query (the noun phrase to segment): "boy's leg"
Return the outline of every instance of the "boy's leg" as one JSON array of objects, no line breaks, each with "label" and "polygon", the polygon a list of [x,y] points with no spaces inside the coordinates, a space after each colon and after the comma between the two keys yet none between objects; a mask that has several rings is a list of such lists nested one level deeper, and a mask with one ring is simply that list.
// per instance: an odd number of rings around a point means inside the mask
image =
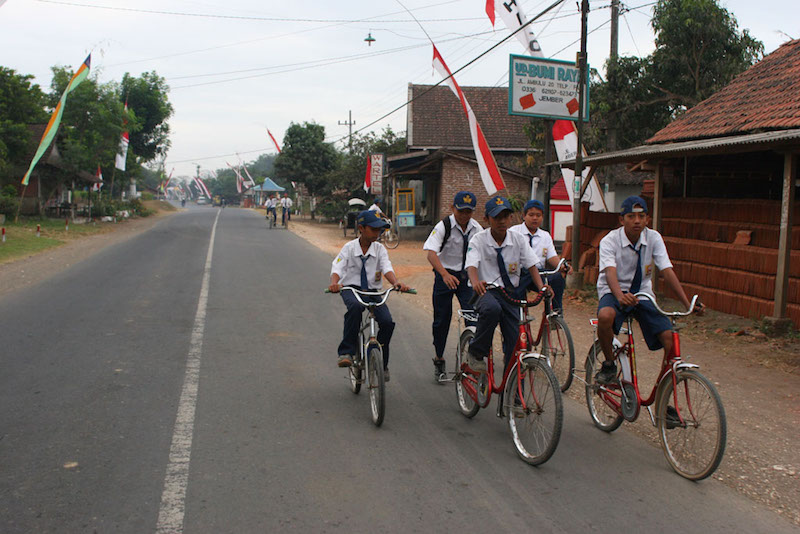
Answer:
[{"label": "boy's leg", "polygon": [[432,292],[433,314],[432,332],[436,358],[440,359],[443,357],[452,316],[452,298],[454,291],[447,287],[439,273],[435,273],[435,278]]},{"label": "boy's leg", "polygon": [[518,327],[519,313],[518,308],[509,303],[504,300],[500,299],[500,304],[503,310],[500,319],[500,326],[503,339],[504,365],[504,372],[512,355],[518,338],[519,332]]},{"label": "boy's leg", "polygon": [[553,310],[563,311],[563,305],[562,301],[566,283],[565,282],[565,278],[559,273],[555,273],[555,274],[548,276],[546,282],[551,288],[553,292],[552,307]]},{"label": "boy's leg", "polygon": [[469,352],[477,359],[483,359],[489,352],[491,347],[494,331],[501,319],[503,309],[499,301],[500,299],[495,295],[493,291],[488,291],[484,296],[479,299],[475,308],[479,315],[475,335],[469,347]]},{"label": "boy's leg", "polygon": [[619,332],[624,317],[622,312],[619,307],[617,299],[610,293],[603,296],[600,300],[597,313],[598,321],[597,335],[604,355],[604,361],[600,370],[594,378],[600,383],[608,383],[614,380],[616,376],[616,365],[614,361],[613,344],[613,336]]},{"label": "boy's leg", "polygon": [[338,353],[340,357],[346,355],[351,357],[359,352],[358,342],[358,331],[360,324],[363,307],[350,291],[343,291],[340,293],[347,310],[344,317],[343,335],[342,340],[338,348]]},{"label": "boy's leg", "polygon": [[643,336],[647,345],[650,350],[654,351],[663,347],[668,355],[672,347],[672,325],[669,319],[658,312],[650,301],[642,299],[634,309],[634,316],[638,321],[642,331]]},{"label": "boy's leg", "polygon": [[395,326],[388,305],[384,304],[383,306],[380,306],[375,309],[375,317],[379,326],[379,330],[377,336],[377,341],[381,344],[383,353],[384,367],[388,367],[390,343]]},{"label": "boy's leg", "polygon": [[520,278],[515,297],[520,300],[525,300],[527,297],[527,293],[528,289],[532,284],[532,277],[528,269],[523,267],[521,273]]}]

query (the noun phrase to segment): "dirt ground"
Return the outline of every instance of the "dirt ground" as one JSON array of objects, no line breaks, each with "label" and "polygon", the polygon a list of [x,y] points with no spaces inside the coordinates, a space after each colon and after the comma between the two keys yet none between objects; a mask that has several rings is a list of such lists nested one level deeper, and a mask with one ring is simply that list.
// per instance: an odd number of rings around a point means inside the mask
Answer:
[{"label": "dirt ground", "polygon": [[[727,449],[721,466],[713,476],[727,485],[778,512],[800,526],[800,450],[797,446],[800,424],[800,344],[796,338],[773,340],[759,334],[750,320],[710,311],[705,317],[688,319],[682,333],[683,352],[690,361],[700,365],[703,373],[713,381],[721,394],[727,415],[728,429]],[[118,225],[115,231],[84,238],[38,254],[0,265],[0,297],[18,289],[32,285],[92,255],[106,246],[126,240],[153,227],[164,213],[155,216],[127,221]],[[433,276],[422,252],[422,242],[401,242],[398,248],[389,252],[398,278],[418,289],[419,294],[403,297],[420,308],[432,313],[430,298]],[[594,315],[596,303],[591,291],[566,296],[565,315],[575,342],[577,368],[581,368],[592,339],[589,318]],[[333,257],[347,240],[337,226],[293,219],[291,230]],[[652,384],[660,362],[660,354],[649,354],[641,349],[644,343],[636,343],[639,348],[638,370],[641,384]],[[655,431],[644,412],[636,423],[623,425],[624,431],[633,431],[656,447],[660,447]],[[575,380],[567,394],[577,402],[585,403],[580,381]]]},{"label": "dirt ground", "polygon": [[[712,476],[756,501],[764,504],[800,526],[800,451],[797,446],[800,424],[800,340],[793,338],[769,339],[756,329],[752,320],[711,311],[704,316],[687,318],[681,331],[682,351],[686,359],[701,366],[702,372],[713,381],[722,398],[727,418],[727,447],[721,466]],[[433,275],[422,251],[422,242],[401,242],[397,249],[388,251],[398,278],[418,290],[418,295],[403,297],[432,315],[431,294]],[[568,292],[565,302],[565,316],[575,343],[576,367],[581,368],[593,339],[589,319],[595,315],[597,300],[593,291]],[[336,225],[293,220],[290,229],[333,257],[348,239]],[[641,336],[637,336],[638,357],[637,362],[640,383],[647,394],[659,370],[661,353],[648,353]],[[635,424],[626,423],[621,431],[633,431],[656,447],[660,447],[656,432],[644,410]],[[584,390],[576,379],[566,395],[585,405]],[[672,309],[678,309],[675,302],[669,303]]]}]

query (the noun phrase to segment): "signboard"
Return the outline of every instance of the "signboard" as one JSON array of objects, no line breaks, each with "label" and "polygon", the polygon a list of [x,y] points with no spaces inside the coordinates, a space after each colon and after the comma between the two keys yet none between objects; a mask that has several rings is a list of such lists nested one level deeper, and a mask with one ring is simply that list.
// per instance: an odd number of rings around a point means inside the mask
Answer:
[{"label": "signboard", "polygon": [[[555,119],[578,120],[579,100],[578,88],[579,70],[574,63],[564,61],[515,55],[510,55],[509,80],[509,114]],[[589,97],[587,80],[585,88],[585,98],[584,121],[589,121]]]},{"label": "signboard", "polygon": [[384,166],[384,154],[371,154],[370,183],[370,192],[374,195],[382,195],[382,181]]}]

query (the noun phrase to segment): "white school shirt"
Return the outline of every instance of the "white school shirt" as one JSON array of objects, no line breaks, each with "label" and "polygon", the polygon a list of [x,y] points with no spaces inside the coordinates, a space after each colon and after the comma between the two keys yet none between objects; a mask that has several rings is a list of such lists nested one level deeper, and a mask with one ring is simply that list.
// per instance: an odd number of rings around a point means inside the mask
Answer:
[{"label": "white school shirt", "polygon": [[382,213],[382,211],[380,208],[377,204],[373,203],[368,209],[368,211],[374,211],[380,213]]},{"label": "white school shirt", "polygon": [[525,239],[529,244],[539,258],[539,262],[536,267],[541,271],[546,269],[546,260],[557,256],[554,243],[550,234],[538,227],[536,232],[532,234],[524,222],[510,228],[509,231],[513,231],[522,234]]},{"label": "white school shirt", "polygon": [[[335,273],[339,275],[341,285],[354,285],[360,287],[361,283],[362,253],[361,246],[358,239],[354,239],[345,244],[332,263],[331,275]],[[376,241],[371,244],[367,251],[366,271],[369,289],[381,290],[382,286],[381,276],[394,270],[384,245]]]},{"label": "white school shirt", "polygon": [[[503,284],[497,260],[497,250],[498,246],[491,234],[491,229],[487,228],[477,233],[470,241],[467,256],[466,267],[476,267],[478,271],[478,279],[502,286]],[[522,235],[518,232],[507,231],[504,242],[498,247],[502,247],[502,255],[510,281],[516,287],[519,283],[521,267],[531,268],[539,262],[539,258]]]},{"label": "white school shirt", "polygon": [[283,208],[291,208],[293,204],[293,201],[288,197],[285,197],[281,198],[280,203]]},{"label": "white school shirt", "polygon": [[273,198],[268,198],[265,203],[265,206],[268,208],[272,208],[276,207],[277,203],[277,199]]},{"label": "white school shirt", "polygon": [[[609,267],[615,267],[618,281],[623,293],[630,289],[637,268],[638,256],[624,230],[624,226],[608,233],[601,241],[599,245],[599,267],[600,273],[597,284],[598,298],[602,298],[606,294],[611,293],[604,270]],[[636,249],[641,248],[642,279],[640,290],[652,295],[652,270],[653,262],[660,271],[673,266],[669,258],[664,241],[660,233],[646,227],[642,232],[636,245]]]},{"label": "white school shirt", "polygon": [[462,271],[463,251],[463,244],[466,239],[467,242],[479,232],[484,229],[478,222],[471,218],[468,223],[466,232],[463,231],[456,221],[454,215],[449,216],[451,227],[451,232],[447,242],[442,249],[442,244],[445,233],[445,226],[443,221],[440,221],[435,225],[423,246],[423,250],[430,250],[436,253],[444,268],[453,271]]}]

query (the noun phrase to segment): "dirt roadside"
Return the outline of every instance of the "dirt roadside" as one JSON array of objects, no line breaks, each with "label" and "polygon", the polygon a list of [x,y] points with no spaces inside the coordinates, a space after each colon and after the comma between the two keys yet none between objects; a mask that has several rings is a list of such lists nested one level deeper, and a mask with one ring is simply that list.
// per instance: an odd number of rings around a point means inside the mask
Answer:
[{"label": "dirt roadside", "polygon": [[[726,452],[722,464],[713,477],[758,502],[766,505],[796,524],[800,526],[800,450],[797,446],[800,424],[800,342],[791,339],[771,340],[760,334],[749,320],[712,311],[702,318],[690,317],[681,331],[682,350],[718,388],[726,410],[728,431]],[[418,295],[403,299],[432,315],[431,294],[433,275],[423,253],[421,242],[401,242],[397,249],[388,252],[399,279],[418,289]],[[596,312],[596,299],[586,294],[572,294],[565,303],[566,318],[575,342],[576,367],[582,367],[593,338],[589,320]],[[307,221],[292,221],[291,230],[333,257],[348,239],[336,225],[318,224]],[[658,371],[661,355],[640,350],[637,362],[640,383],[648,393]],[[656,432],[644,412],[634,424],[625,424],[622,431],[633,431],[655,447],[660,447]],[[585,406],[584,391],[576,379],[566,395]]]}]

